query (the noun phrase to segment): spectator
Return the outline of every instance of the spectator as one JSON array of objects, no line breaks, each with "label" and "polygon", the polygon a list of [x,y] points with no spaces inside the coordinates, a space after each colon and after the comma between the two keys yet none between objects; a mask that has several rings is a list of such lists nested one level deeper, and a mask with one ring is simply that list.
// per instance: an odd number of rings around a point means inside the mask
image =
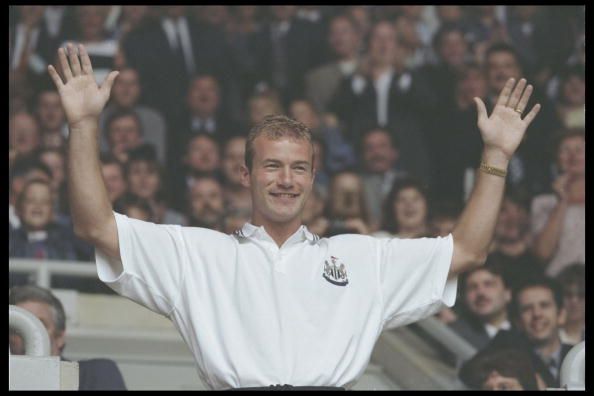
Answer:
[{"label": "spectator", "polygon": [[168,207],[167,200],[165,196],[165,188],[163,178],[163,170],[158,162],[153,147],[149,145],[142,145],[133,150],[129,151],[129,158],[125,168],[125,172],[128,188],[128,192],[146,200],[149,204],[153,215],[151,221],[158,224],[169,224],[186,225],[186,220],[183,215]]},{"label": "spectator", "polygon": [[581,65],[577,65],[566,68],[560,76],[560,88],[556,103],[556,110],[559,118],[564,128],[569,129],[585,129],[585,76],[584,69]]},{"label": "spectator", "polygon": [[341,14],[332,18],[329,23],[328,41],[331,50],[335,58],[332,62],[326,63],[308,72],[305,77],[305,88],[306,96],[319,112],[325,112],[328,103],[338,88],[341,79],[351,76],[358,67],[360,53],[362,45],[361,36],[356,21],[351,17],[345,14]]},{"label": "spectator", "polygon": [[546,272],[549,276],[555,276],[564,268],[575,261],[585,263],[585,134],[580,129],[564,133],[560,136],[556,151],[559,174],[552,185],[554,194],[543,194],[535,197],[532,202],[531,211],[531,226],[534,237],[534,243],[533,247],[535,255],[547,263]]},{"label": "spectator", "polygon": [[531,248],[532,242],[532,235],[530,231],[529,206],[529,198],[519,192],[508,189],[504,196],[495,229],[494,236],[488,261],[499,262],[503,269],[506,282],[513,290],[527,278],[544,274],[542,262],[532,254]]},{"label": "spectator", "polygon": [[267,115],[284,115],[284,110],[277,95],[276,91],[269,90],[254,95],[248,100],[249,114],[249,120],[250,128],[262,121]]},{"label": "spectator", "polygon": [[65,145],[65,139],[68,135],[68,129],[65,114],[61,104],[61,100],[58,92],[54,89],[42,89],[37,93],[36,114],[41,134],[42,146],[50,148],[63,148]]},{"label": "spectator", "polygon": [[100,157],[102,174],[106,187],[109,200],[112,205],[127,191],[127,184],[124,173],[124,167],[115,157],[108,154],[102,154]]},{"label": "spectator", "polygon": [[359,31],[363,43],[367,42],[371,31],[372,25],[372,16],[370,10],[370,6],[358,5],[360,6],[347,6],[345,10],[345,15],[347,15],[355,21],[357,29]]},{"label": "spectator", "polygon": [[331,177],[326,165],[327,161],[326,159],[327,155],[327,147],[324,141],[318,137],[312,136],[312,143],[314,151],[313,156],[313,164],[315,171],[314,187],[320,191],[324,196],[327,196]]},{"label": "spectator", "polygon": [[462,23],[464,16],[462,6],[458,5],[436,5],[435,8],[436,15],[439,21],[440,27],[449,24],[455,24]]},{"label": "spectator", "polygon": [[[30,312],[38,318],[45,326],[50,340],[51,356],[59,356],[62,361],[70,361],[62,356],[66,342],[66,315],[61,301],[48,290],[37,286],[29,285],[11,288],[9,292],[9,304],[17,306]],[[91,359],[78,361],[79,382],[79,390],[126,390],[124,380],[115,362],[107,359]],[[11,353],[17,355],[24,354],[22,338],[15,333],[11,333],[9,339]]]},{"label": "spectator", "polygon": [[66,178],[66,159],[65,154],[61,149],[55,148],[46,148],[39,151],[38,154],[40,161],[47,166],[51,173],[51,184],[54,197],[54,212],[56,216],[56,220],[62,223],[69,223],[69,210],[67,197]]},{"label": "spectator", "polygon": [[536,5],[511,5],[507,7],[508,13],[506,25],[511,43],[522,57],[522,60],[530,74],[537,73],[540,65],[543,56],[538,52],[539,44],[537,41],[539,38],[538,30],[542,28],[542,15],[544,7]]},{"label": "spectator", "polygon": [[346,233],[368,234],[370,231],[368,224],[368,220],[361,177],[353,171],[345,170],[334,175],[332,178],[328,195],[329,199],[327,210],[328,216],[330,223],[326,232],[325,236],[336,235]]},{"label": "spectator", "polygon": [[502,15],[503,6],[489,5],[483,5],[479,6],[471,6],[466,9],[469,15],[467,28],[466,39],[472,44],[476,62],[482,64],[485,60],[485,54],[490,46],[495,43],[508,41],[508,35],[504,19]]},{"label": "spectator", "polygon": [[373,229],[378,229],[382,219],[382,205],[395,181],[404,177],[407,173],[397,167],[399,152],[395,139],[386,129],[372,129],[364,134],[362,146],[363,184],[368,213],[370,214],[370,223]]},{"label": "spectator", "polygon": [[202,227],[220,231],[223,229],[224,204],[222,187],[220,183],[216,178],[209,176],[202,176],[194,178],[189,190],[189,226],[198,227]]},{"label": "spectator", "polygon": [[186,153],[182,160],[185,167],[183,175],[183,179],[179,183],[185,191],[191,185],[193,178],[203,176],[212,176],[220,180],[220,170],[221,166],[220,149],[219,143],[211,136],[207,134],[200,134],[191,138],[186,148]]},{"label": "spectator", "polygon": [[507,307],[512,297],[512,292],[505,280],[503,269],[500,265],[489,263],[487,265],[466,273],[460,281],[462,291],[460,300],[463,301],[464,306],[456,321],[449,324],[451,328],[473,346],[479,350],[485,348],[500,330],[509,330],[513,327],[508,316]]},{"label": "spectator", "polygon": [[330,222],[324,214],[325,210],[325,200],[323,195],[319,189],[314,187],[309,197],[305,203],[302,215],[302,222],[308,229],[311,233],[318,235],[325,235],[330,225]]},{"label": "spectator", "polygon": [[328,168],[329,172],[334,173],[356,165],[356,158],[352,146],[345,141],[342,131],[334,117],[330,115],[323,117],[316,111],[311,101],[301,99],[297,99],[291,103],[289,109],[290,116],[294,119],[303,123],[310,128],[314,137],[322,141],[326,149],[325,161],[324,165]]},{"label": "spectator", "polygon": [[251,216],[251,210],[247,210],[243,208],[227,207],[223,216],[223,232],[227,234],[232,234],[237,230],[242,228],[244,224],[250,220]]},{"label": "spectator", "polygon": [[112,114],[110,118],[106,120],[105,127],[106,139],[110,154],[117,158],[120,162],[125,163],[128,159],[128,151],[139,146],[144,142],[143,135],[142,125],[138,115],[134,112],[130,110],[120,110]]},{"label": "spectator", "polygon": [[14,158],[32,153],[41,146],[41,138],[38,124],[35,118],[26,112],[19,112],[11,117],[9,121],[9,151],[14,153]]},{"label": "spectator", "polygon": [[71,230],[62,225],[58,224],[54,221],[54,206],[52,190],[50,183],[39,179],[33,179],[26,183],[16,201],[16,211],[21,222],[21,226],[11,231],[9,241],[9,257],[62,260],[77,260],[77,255],[75,249],[74,236]]},{"label": "spectator", "polygon": [[[542,148],[547,146],[553,136],[553,132],[559,129],[560,123],[555,113],[553,104],[535,88],[534,92],[526,108],[531,108],[534,103],[540,103],[542,109],[537,120],[528,128],[523,142],[510,162],[508,173],[508,182],[515,186],[520,186],[527,189],[530,194],[540,194],[548,188],[548,157]],[[485,62],[488,91],[488,97],[485,103],[488,111],[493,108],[497,95],[509,78],[515,78],[518,82],[524,74],[518,53],[509,45],[500,43],[492,46],[486,51]]]},{"label": "spectator", "polygon": [[[429,59],[429,53],[427,48],[421,37],[421,33],[426,25],[420,20],[420,16],[416,11],[409,13],[400,13],[395,16],[393,22],[395,27],[403,50],[404,63],[408,69],[415,69],[420,67],[427,63]],[[400,6],[403,7],[415,7],[422,12],[424,6]],[[426,35],[424,37],[431,37]]]},{"label": "spectator", "polygon": [[21,194],[26,183],[34,179],[40,179],[50,183],[52,178],[50,169],[34,155],[21,157],[16,160],[10,170],[9,176],[10,180],[9,185],[9,228],[20,228],[21,222],[17,214],[16,207],[17,199]]},{"label": "spectator", "polygon": [[[144,141],[151,144],[156,148],[158,157],[160,162],[165,163],[166,141],[167,132],[165,120],[160,113],[146,106],[138,104],[142,93],[138,73],[135,69],[129,68],[125,68],[120,70],[112,88],[111,98],[111,102],[104,110],[101,115],[99,124],[100,130],[104,130],[106,122],[115,114],[121,111],[131,111],[135,113],[139,119]],[[108,144],[104,135],[101,140],[102,149],[107,150]]]},{"label": "spectator", "polygon": [[440,202],[436,202],[432,209],[433,214],[430,221],[430,226],[432,237],[445,237],[453,230],[454,226],[458,219],[461,212],[461,208],[453,202],[442,201]]},{"label": "spectator", "polygon": [[395,181],[391,190],[384,201],[383,220],[380,231],[375,235],[403,238],[417,238],[429,236],[429,205],[425,187],[417,180],[410,178]]},{"label": "spectator", "polygon": [[221,162],[221,166],[223,178],[223,191],[225,207],[233,207],[247,210],[249,214],[251,210],[251,196],[249,190],[241,182],[241,167],[244,166],[246,137],[242,136],[235,136],[227,140],[223,149],[223,156]]},{"label": "spectator", "polygon": [[114,204],[114,211],[138,220],[150,222],[154,222],[155,215],[152,209],[151,205],[147,199],[138,196],[130,193],[128,193],[121,196]]},{"label": "spectator", "polygon": [[572,345],[577,344],[585,339],[585,266],[581,263],[575,263],[565,268],[556,278],[563,290],[563,306],[566,312],[566,319],[560,330],[561,343]]},{"label": "spectator", "polygon": [[462,381],[470,388],[476,390],[545,390],[546,387],[535,371],[529,356],[522,351],[510,348],[501,349],[497,348],[492,348],[481,351],[476,355],[461,368],[459,375]]},{"label": "spectator", "polygon": [[113,34],[113,37],[120,42],[122,42],[128,33],[141,28],[147,23],[149,6],[145,5],[121,5],[121,14],[118,20],[117,25]]}]

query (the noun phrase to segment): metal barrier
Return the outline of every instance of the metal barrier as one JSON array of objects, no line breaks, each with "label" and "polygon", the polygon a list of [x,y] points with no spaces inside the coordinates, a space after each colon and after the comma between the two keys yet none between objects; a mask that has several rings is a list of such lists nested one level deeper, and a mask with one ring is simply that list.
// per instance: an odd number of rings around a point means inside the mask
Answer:
[{"label": "metal barrier", "polygon": [[[30,312],[14,305],[9,305],[9,328],[18,333],[23,339],[26,355],[38,357],[45,357],[50,355],[50,345],[49,336],[46,329],[40,320]],[[9,347],[9,355],[11,353]]]},{"label": "metal barrier", "polygon": [[574,346],[567,354],[562,364],[560,374],[560,383],[562,388],[569,390],[585,390],[585,341],[582,342]]},{"label": "metal barrier", "polygon": [[458,362],[462,362],[468,360],[477,353],[477,349],[454,331],[450,327],[433,317],[429,317],[415,323],[420,327],[435,340],[456,356]]},{"label": "metal barrier", "polygon": [[11,258],[9,261],[9,271],[13,273],[35,274],[35,284],[41,287],[47,288],[51,288],[51,274],[61,275],[65,275],[77,277],[98,279],[98,277],[95,263],[91,262],[69,261],[47,260],[25,259],[19,259]]}]

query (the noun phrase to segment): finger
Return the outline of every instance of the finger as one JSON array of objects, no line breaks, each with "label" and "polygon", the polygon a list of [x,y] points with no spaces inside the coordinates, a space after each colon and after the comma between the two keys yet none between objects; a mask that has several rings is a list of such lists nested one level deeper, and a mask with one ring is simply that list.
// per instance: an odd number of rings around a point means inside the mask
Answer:
[{"label": "finger", "polygon": [[524,91],[524,89],[526,85],[526,81],[525,79],[521,79],[516,86],[511,95],[508,103],[507,106],[513,109],[515,109],[521,98]]},{"label": "finger", "polygon": [[79,76],[81,73],[81,68],[78,56],[76,49],[73,44],[69,43],[67,47],[68,51],[69,57],[72,73],[73,76]]},{"label": "finger", "polygon": [[532,85],[528,85],[524,91],[523,95],[518,103],[515,107],[516,111],[523,112],[525,109],[533,90],[533,86]]},{"label": "finger", "polygon": [[541,105],[540,104],[536,104],[529,113],[525,116],[524,121],[527,125],[528,127],[533,120],[541,109]]},{"label": "finger", "polygon": [[60,77],[55,69],[52,65],[49,65],[48,67],[48,71],[58,90],[60,90],[63,86],[64,85]]},{"label": "finger", "polygon": [[511,78],[506,82],[506,83],[500,94],[498,99],[496,105],[501,105],[505,106],[508,103],[510,95],[515,83],[515,79]]},{"label": "finger", "polygon": [[484,119],[488,118],[487,111],[484,103],[480,98],[476,97],[474,99],[477,107],[478,119],[479,122]]},{"label": "finger", "polygon": [[68,61],[66,57],[66,53],[64,49],[59,47],[58,51],[58,55],[63,74],[65,78],[65,82],[68,83],[68,81],[72,79],[72,75]]},{"label": "finger", "polygon": [[116,77],[118,76],[119,72],[117,71],[113,71],[109,73],[109,74],[106,78],[102,84],[100,89],[103,94],[104,95],[108,98],[109,98],[110,92]]},{"label": "finger", "polygon": [[83,46],[85,45],[80,44],[78,48],[79,48],[79,52],[80,58],[82,64],[82,68],[83,74],[85,74],[92,75],[93,73],[92,65],[89,57],[85,47]]}]

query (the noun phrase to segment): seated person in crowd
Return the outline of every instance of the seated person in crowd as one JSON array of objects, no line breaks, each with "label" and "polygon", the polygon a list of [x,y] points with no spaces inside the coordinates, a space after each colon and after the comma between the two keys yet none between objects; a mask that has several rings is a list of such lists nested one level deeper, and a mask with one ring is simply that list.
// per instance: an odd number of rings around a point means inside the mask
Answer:
[{"label": "seated person in crowd", "polygon": [[560,384],[560,370],[563,360],[571,348],[571,345],[562,343],[560,337],[559,330],[566,317],[566,312],[563,305],[563,295],[559,284],[551,278],[537,276],[533,279],[528,280],[514,291],[510,308],[510,314],[519,332],[513,331],[500,331],[489,344],[487,348],[502,348],[507,347],[524,351],[530,354],[533,366],[548,388],[558,388]]},{"label": "seated person in crowd", "polygon": [[18,158],[10,168],[9,177],[9,229],[19,228],[21,224],[21,220],[16,212],[16,205],[17,199],[21,194],[23,188],[28,181],[35,179],[41,179],[51,184],[52,177],[51,170],[34,155],[29,155]]},{"label": "seated person in crowd", "polygon": [[508,330],[512,328],[508,315],[507,307],[512,297],[512,292],[506,283],[501,266],[493,263],[489,263],[467,273],[460,279],[461,297],[464,307],[460,311],[456,320],[449,324],[454,331],[472,345],[479,350],[484,349],[500,330]]},{"label": "seated person in crowd", "polygon": [[128,161],[125,166],[125,174],[129,193],[133,194],[147,201],[151,207],[153,216],[151,221],[158,224],[172,224],[185,225],[187,221],[183,215],[168,207],[166,196],[166,190],[164,184],[164,171],[157,159],[153,146],[148,144],[144,144],[128,152]]},{"label": "seated person in crowd", "polygon": [[[100,129],[104,130],[106,121],[114,114],[119,111],[126,110],[132,111],[138,116],[144,136],[145,141],[152,144],[156,148],[158,157],[160,162],[165,163],[166,135],[167,131],[165,121],[162,115],[157,111],[151,108],[138,103],[141,97],[141,88],[138,73],[135,69],[130,68],[119,69],[119,74],[113,85],[111,95],[111,101],[102,112],[99,123]],[[104,135],[101,140],[101,146],[103,151],[107,151],[108,145]]]},{"label": "seated person in crowd", "polygon": [[515,289],[525,278],[544,273],[542,262],[531,251],[532,238],[529,221],[529,198],[518,191],[508,189],[505,194],[500,209],[490,253],[488,260],[499,262],[503,268],[505,281],[511,289]]},{"label": "seated person in crowd", "polygon": [[17,157],[25,156],[32,153],[41,146],[41,136],[38,123],[34,117],[25,111],[20,111],[10,117],[9,124],[9,164],[11,165]]},{"label": "seated person in crowd", "polygon": [[362,181],[361,177],[353,171],[346,170],[335,174],[332,178],[328,195],[329,199],[327,209],[327,216],[330,220],[330,224],[327,229],[325,236],[332,236],[346,233],[369,234],[370,230],[368,224],[368,219],[364,197]]},{"label": "seated person in crowd", "polygon": [[302,222],[308,229],[311,233],[319,235],[325,235],[330,223],[329,219],[324,215],[325,211],[325,203],[326,201],[320,189],[314,187],[304,206],[302,214]]},{"label": "seated person in crowd", "polygon": [[154,217],[154,213],[150,204],[147,199],[138,196],[130,193],[126,193],[119,198],[114,204],[114,211],[135,219],[139,220],[152,222]]},{"label": "seated person in crowd", "polygon": [[575,263],[566,267],[556,278],[563,290],[563,303],[566,313],[566,319],[560,330],[561,343],[572,345],[577,344],[585,339],[585,266],[581,263]]},{"label": "seated person in crowd", "polygon": [[127,190],[127,184],[124,173],[124,168],[121,162],[117,160],[114,156],[107,153],[102,153],[100,156],[102,174],[106,187],[109,200],[112,204],[118,200]]},{"label": "seated person in crowd", "polygon": [[[66,315],[62,303],[49,290],[33,285],[12,287],[9,292],[9,304],[17,306],[30,312],[38,318],[45,326],[49,336],[51,356],[58,356],[64,361],[70,361],[62,356],[66,341]],[[79,390],[126,390],[125,382],[119,369],[114,361],[106,359],[91,359],[78,361],[79,369]],[[22,337],[16,333],[10,332],[9,337],[10,353],[16,355],[23,355],[25,352]]]},{"label": "seated person in crowd", "polygon": [[135,112],[128,110],[121,110],[113,113],[110,118],[105,121],[105,130],[109,153],[123,163],[127,162],[127,152],[143,143],[143,132],[140,119]]},{"label": "seated person in crowd", "polygon": [[410,179],[397,180],[384,201],[383,220],[381,230],[375,234],[376,236],[406,238],[417,238],[429,236],[430,232],[429,225],[429,204],[426,190],[420,182],[414,179]]},{"label": "seated person in crowd", "polygon": [[193,179],[189,189],[188,197],[189,205],[188,211],[189,215],[189,226],[209,228],[215,230],[222,231],[223,225],[222,223],[225,212],[223,193],[223,189],[218,179],[211,176],[200,176]]},{"label": "seated person in crowd", "polygon": [[251,210],[251,195],[248,188],[241,184],[241,165],[244,165],[246,137],[237,135],[230,138],[224,143],[223,152],[221,163],[221,167],[223,178],[223,192],[226,207],[230,207],[246,209],[249,213]]},{"label": "seated person in crowd", "polygon": [[533,199],[531,209],[531,225],[534,238],[533,250],[536,256],[547,263],[546,270],[547,275],[554,277],[567,266],[575,262],[585,263],[585,134],[583,130],[571,130],[563,133],[560,137],[556,152],[559,173],[552,186],[554,193],[538,195]]},{"label": "seated person in crowd", "polygon": [[37,93],[36,108],[36,114],[39,124],[41,134],[42,146],[50,148],[63,148],[65,145],[65,140],[68,134],[68,128],[66,122],[66,117],[61,104],[61,100],[57,91],[53,88],[48,88],[44,87]]}]

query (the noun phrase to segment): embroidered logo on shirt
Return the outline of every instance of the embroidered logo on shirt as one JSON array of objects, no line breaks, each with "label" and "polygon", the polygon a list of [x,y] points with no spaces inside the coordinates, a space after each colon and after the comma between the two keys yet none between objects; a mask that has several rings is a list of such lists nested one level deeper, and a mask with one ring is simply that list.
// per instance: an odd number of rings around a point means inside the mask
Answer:
[{"label": "embroidered logo on shirt", "polygon": [[348,283],[348,278],[345,265],[341,263],[337,264],[338,258],[330,255],[331,264],[326,260],[325,260],[323,276],[327,281],[335,285],[340,286],[346,286]]}]

